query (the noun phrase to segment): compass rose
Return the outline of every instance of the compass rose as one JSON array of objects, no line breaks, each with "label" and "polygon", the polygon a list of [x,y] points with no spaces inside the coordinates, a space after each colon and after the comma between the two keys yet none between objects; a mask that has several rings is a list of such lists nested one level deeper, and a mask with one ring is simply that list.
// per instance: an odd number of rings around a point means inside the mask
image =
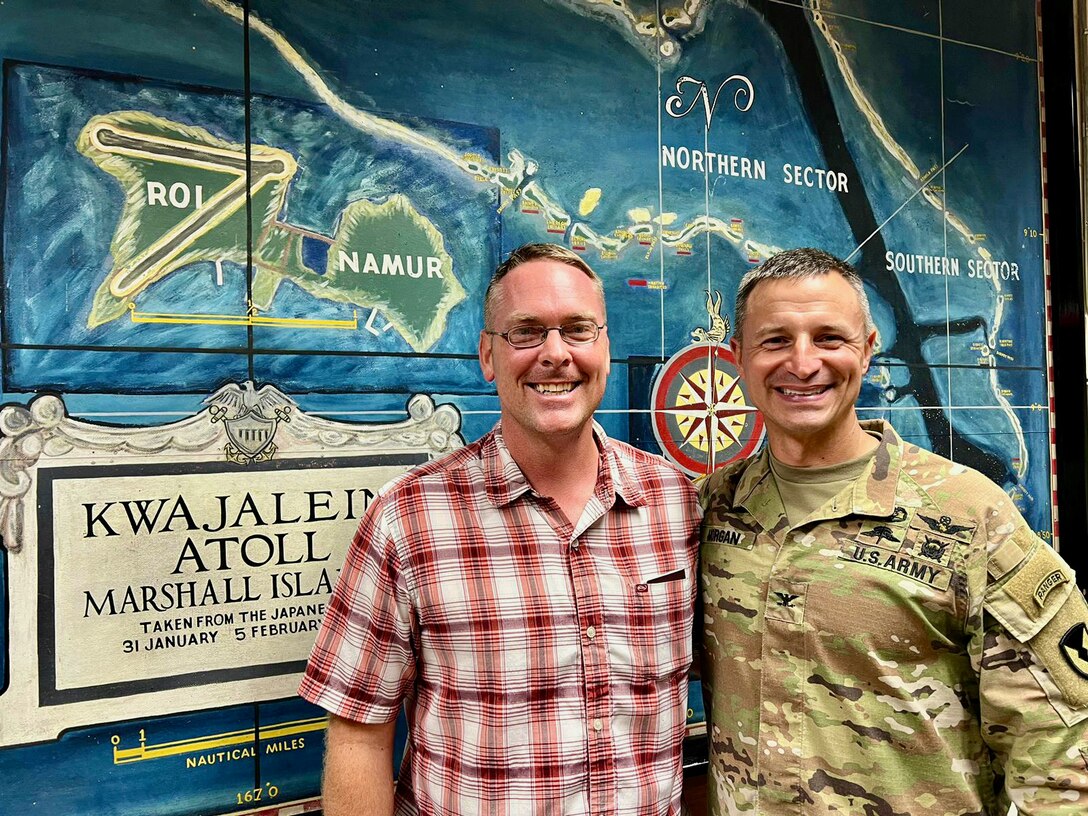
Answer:
[{"label": "compass rose", "polygon": [[705,474],[736,459],[748,457],[759,445],[765,432],[762,417],[755,408],[748,404],[735,366],[735,360],[728,346],[716,343],[699,343],[687,347],[671,357],[662,368],[654,384],[651,398],[653,431],[662,450],[669,459],[693,476]]}]

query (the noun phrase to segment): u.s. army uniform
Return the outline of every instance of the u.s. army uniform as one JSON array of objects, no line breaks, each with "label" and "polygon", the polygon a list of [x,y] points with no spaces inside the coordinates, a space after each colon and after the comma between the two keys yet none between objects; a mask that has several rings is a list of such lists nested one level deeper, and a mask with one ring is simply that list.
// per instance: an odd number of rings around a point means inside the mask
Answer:
[{"label": "u.s. army uniform", "polygon": [[862,425],[882,436],[874,456],[856,482],[791,530],[764,451],[758,458],[719,471],[705,482],[700,493],[705,510],[702,556],[705,626],[704,694],[710,702],[711,772],[708,792],[711,814],[878,814],[883,815],[1006,814],[1010,799],[1026,814],[1088,813],[1088,636],[1085,632],[1088,610],[1068,566],[1029,529],[1006,495],[983,475],[901,441],[891,427],[879,421]]}]

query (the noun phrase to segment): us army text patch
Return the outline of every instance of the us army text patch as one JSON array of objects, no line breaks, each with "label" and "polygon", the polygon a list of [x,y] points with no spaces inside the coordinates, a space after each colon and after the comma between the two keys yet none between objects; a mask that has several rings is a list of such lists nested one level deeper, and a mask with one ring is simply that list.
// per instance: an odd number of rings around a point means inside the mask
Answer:
[{"label": "us army text patch", "polygon": [[882,548],[867,546],[853,541],[843,542],[840,553],[840,558],[879,568],[887,571],[896,573],[939,590],[946,590],[950,583],[952,572],[933,563],[914,557],[910,554],[894,553]]},{"label": "us army text patch", "polygon": [[755,534],[750,531],[738,530],[730,526],[704,525],[702,533],[703,544],[724,544],[748,550],[753,548],[755,541]]}]

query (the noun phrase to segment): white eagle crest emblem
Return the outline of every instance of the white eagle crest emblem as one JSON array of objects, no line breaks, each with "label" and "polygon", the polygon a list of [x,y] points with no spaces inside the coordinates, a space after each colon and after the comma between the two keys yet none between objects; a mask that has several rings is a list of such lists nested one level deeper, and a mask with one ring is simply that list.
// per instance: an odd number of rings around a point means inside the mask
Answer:
[{"label": "white eagle crest emblem", "polygon": [[279,422],[290,422],[290,413],[297,406],[290,398],[270,384],[257,389],[252,382],[247,381],[241,385],[229,383],[204,400],[204,404],[209,405],[209,411],[212,422],[223,421],[228,439],[224,450],[227,460],[241,464],[271,460],[278,449],[273,441]]}]

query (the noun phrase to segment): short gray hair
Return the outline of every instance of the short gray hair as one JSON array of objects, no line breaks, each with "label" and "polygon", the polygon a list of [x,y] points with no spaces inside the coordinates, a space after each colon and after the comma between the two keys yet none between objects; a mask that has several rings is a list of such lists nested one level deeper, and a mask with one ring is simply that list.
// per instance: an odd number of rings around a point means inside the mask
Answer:
[{"label": "short gray hair", "polygon": [[[528,243],[513,250],[506,259],[497,267],[488,284],[483,303],[483,313],[484,329],[492,328],[494,303],[498,287],[504,277],[522,264],[537,260],[553,260],[564,264],[583,272],[592,282],[604,305],[605,300],[602,280],[581,256],[572,250],[554,243]],[[607,316],[602,313],[602,320]]]},{"label": "short gray hair", "polygon": [[799,279],[816,277],[835,272],[839,273],[855,292],[863,315],[866,336],[876,329],[861,275],[850,264],[822,250],[811,248],[798,248],[778,253],[744,275],[737,290],[734,315],[735,323],[734,337],[742,342],[742,329],[747,310],[748,301],[752,292],[759,283],[770,280]]}]

